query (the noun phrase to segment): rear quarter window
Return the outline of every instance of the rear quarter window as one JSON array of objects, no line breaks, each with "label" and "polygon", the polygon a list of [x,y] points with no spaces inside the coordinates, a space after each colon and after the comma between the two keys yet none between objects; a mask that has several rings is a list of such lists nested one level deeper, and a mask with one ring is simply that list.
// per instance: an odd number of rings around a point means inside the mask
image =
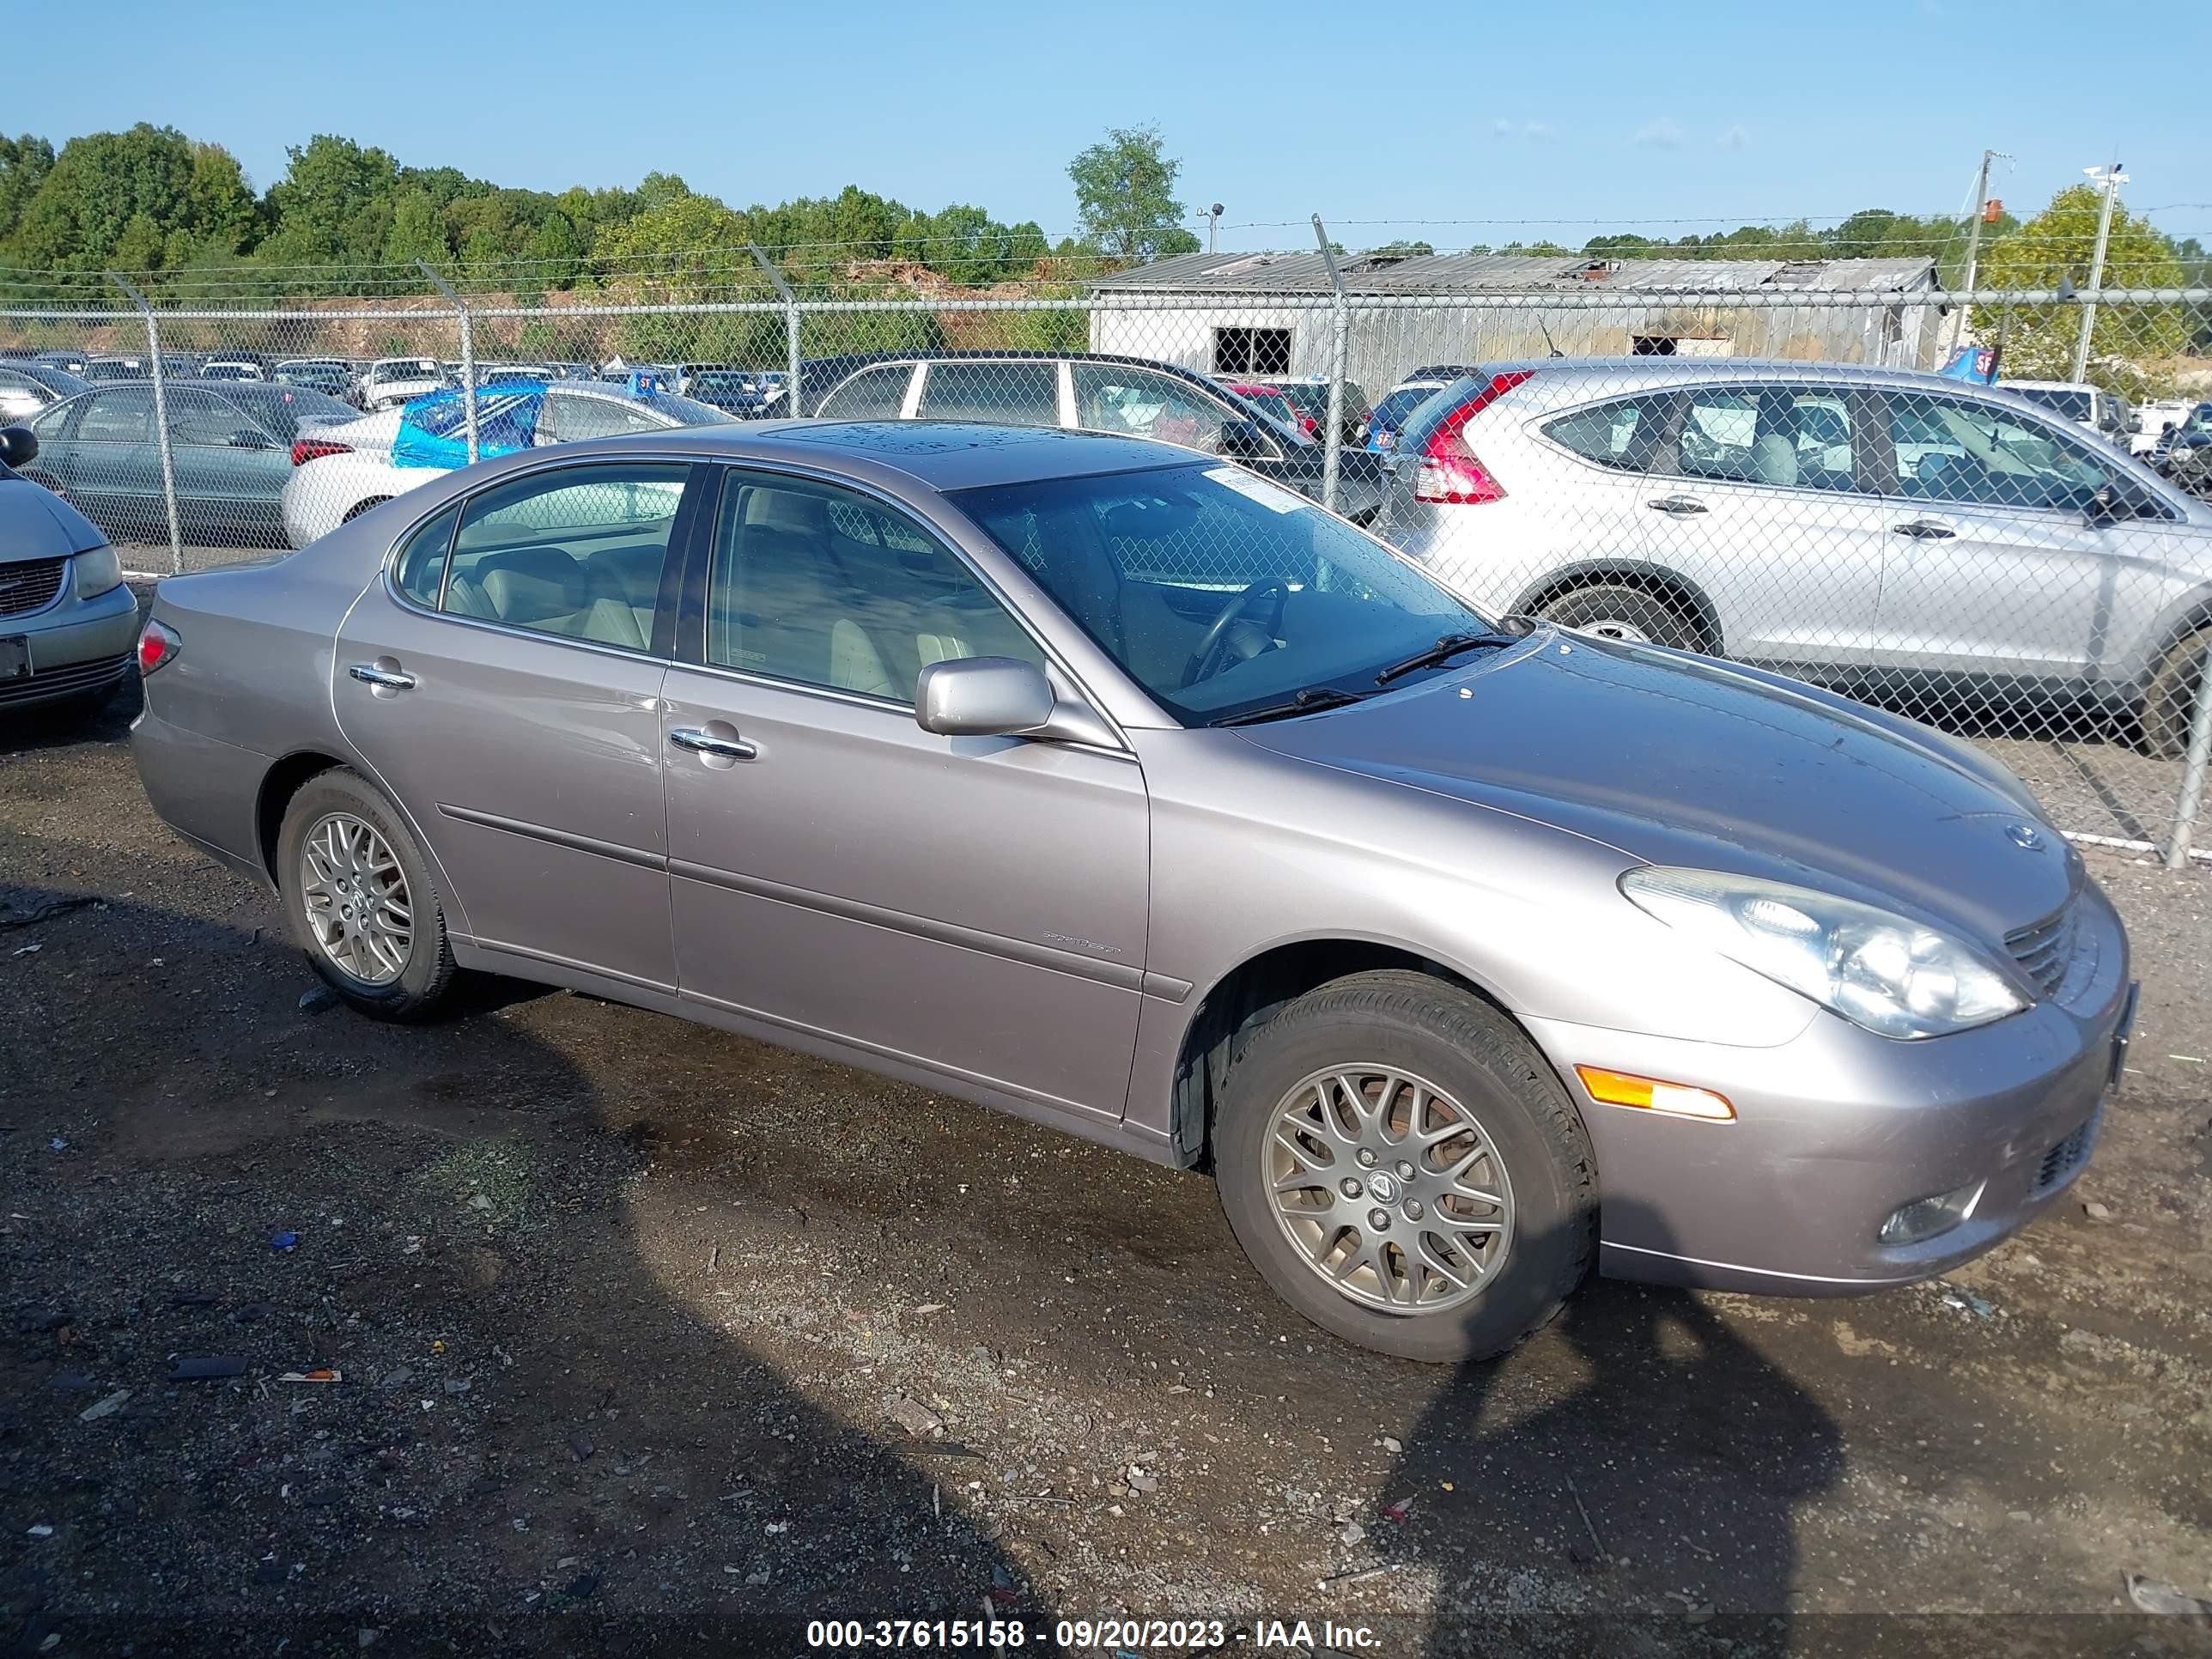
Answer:
[{"label": "rear quarter window", "polygon": [[1631,473],[1648,471],[1663,421],[1663,403],[1658,398],[1621,400],[1571,412],[1547,422],[1540,429],[1549,437],[1583,459],[1610,469]]}]

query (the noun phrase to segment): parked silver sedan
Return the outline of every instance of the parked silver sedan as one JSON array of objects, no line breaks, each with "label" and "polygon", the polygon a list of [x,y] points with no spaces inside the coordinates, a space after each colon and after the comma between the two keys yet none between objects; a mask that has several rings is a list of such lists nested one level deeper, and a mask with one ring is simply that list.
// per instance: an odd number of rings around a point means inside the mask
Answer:
[{"label": "parked silver sedan", "polygon": [[14,471],[36,458],[37,441],[28,428],[0,428],[0,711],[42,704],[75,703],[88,708],[108,698],[129,676],[137,627],[136,599],[125,585],[118,557],[100,530],[69,503]]},{"label": "parked silver sedan", "polygon": [[833,422],[694,428],[531,451],[435,478],[277,563],[169,579],[153,601],[136,757],[154,807],[192,842],[275,890],[313,970],[366,1014],[422,1017],[470,969],[571,987],[906,1079],[1215,1178],[1231,1225],[1263,1277],[1304,1315],[1358,1344],[1431,1360],[1498,1352],[1547,1318],[1586,1272],[1790,1294],[1861,1291],[1932,1275],[1990,1247],[2050,1205],[2085,1165],[2132,1008],[2127,943],[2112,908],[2011,775],[1962,744],[1784,679],[1652,647],[1491,620],[1343,520],[1245,470],[1143,440],[963,424]]},{"label": "parked silver sedan", "polygon": [[1477,605],[1779,666],[1805,677],[1931,699],[1961,693],[2002,709],[2087,698],[2138,713],[2153,752],[2179,754],[2212,626],[2212,508],[2074,424],[2014,394],[1910,371],[1814,363],[1637,358],[1510,362],[1474,370],[1412,415],[1398,441],[1396,483],[1382,533]]}]

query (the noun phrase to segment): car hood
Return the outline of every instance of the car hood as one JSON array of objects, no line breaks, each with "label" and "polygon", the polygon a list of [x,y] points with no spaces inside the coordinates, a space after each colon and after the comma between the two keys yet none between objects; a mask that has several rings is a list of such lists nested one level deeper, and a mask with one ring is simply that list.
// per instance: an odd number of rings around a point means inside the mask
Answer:
[{"label": "car hood", "polygon": [[88,550],[103,545],[107,538],[75,507],[44,487],[0,469],[0,563],[51,558]]},{"label": "car hood", "polygon": [[1240,731],[1249,740],[1291,756],[1500,809],[1606,843],[1635,860],[1723,870],[1806,885],[1920,915],[1992,943],[2060,909],[2084,878],[2078,854],[2027,807],[2015,780],[1974,751],[1916,725],[1785,680],[1676,653],[1599,641],[1547,628],[1462,672],[1343,709]]},{"label": "car hood", "polygon": [[[313,425],[313,436],[350,445],[357,449],[371,448],[389,449],[396,439],[404,411],[395,409]],[[302,432],[310,429],[303,423]]]}]

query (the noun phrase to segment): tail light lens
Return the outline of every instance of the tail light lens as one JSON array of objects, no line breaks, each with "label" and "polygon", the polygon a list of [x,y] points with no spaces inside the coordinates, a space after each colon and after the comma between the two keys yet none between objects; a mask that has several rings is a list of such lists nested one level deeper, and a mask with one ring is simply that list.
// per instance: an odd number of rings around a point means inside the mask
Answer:
[{"label": "tail light lens", "polygon": [[352,446],[343,443],[300,438],[292,444],[290,451],[291,464],[296,467],[315,459],[352,453]]},{"label": "tail light lens", "polygon": [[149,676],[174,659],[181,649],[181,640],[175,631],[160,621],[149,618],[143,629],[137,645],[137,662],[142,677]]},{"label": "tail light lens", "polygon": [[1534,370],[1518,370],[1498,374],[1472,398],[1446,416],[1431,434],[1424,447],[1415,482],[1415,500],[1431,504],[1478,504],[1503,499],[1507,492],[1468,447],[1462,430],[1469,421],[1504,393],[1533,376]]}]

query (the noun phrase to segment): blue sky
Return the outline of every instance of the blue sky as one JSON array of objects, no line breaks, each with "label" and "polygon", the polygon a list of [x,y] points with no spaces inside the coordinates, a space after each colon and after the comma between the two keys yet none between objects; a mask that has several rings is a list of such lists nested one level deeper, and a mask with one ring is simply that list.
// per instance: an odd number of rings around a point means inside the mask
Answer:
[{"label": "blue sky", "polygon": [[1583,3],[1553,6],[1158,3],[701,3],[696,0],[528,0],[521,5],[389,0],[356,9],[107,0],[91,40],[83,10],[35,3],[10,11],[10,59],[63,70],[9,76],[0,126],[55,139],[149,118],[227,145],[262,188],[283,170],[285,146],[325,130],[386,147],[403,160],[536,188],[631,183],[659,168],[739,205],[860,185],[931,210],[958,200],[1060,233],[1073,221],[1066,161],[1109,125],[1156,122],[1184,165],[1181,196],[1194,210],[1223,201],[1225,247],[1299,244],[1313,210],[1354,246],[1413,233],[1446,247],[1549,234],[1573,245],[1608,227],[1668,234],[1884,206],[1919,212],[1963,210],[1981,149],[2009,150],[1992,191],[2031,213],[2085,166],[2118,155],[2132,177],[2124,198],[2176,234],[2211,234],[2212,195],[2200,95],[2212,24],[2195,4],[2086,13],[2079,5],[1874,0],[1851,5]]}]

